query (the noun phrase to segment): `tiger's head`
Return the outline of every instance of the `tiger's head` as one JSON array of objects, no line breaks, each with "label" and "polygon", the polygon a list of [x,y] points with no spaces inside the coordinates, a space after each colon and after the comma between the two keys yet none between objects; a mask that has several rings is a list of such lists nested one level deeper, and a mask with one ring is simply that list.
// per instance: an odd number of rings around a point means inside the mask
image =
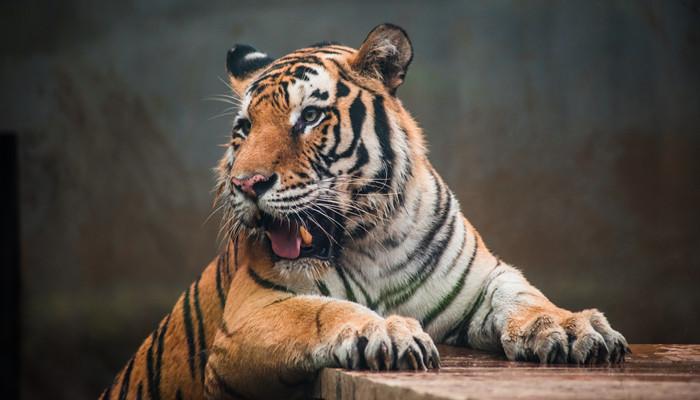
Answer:
[{"label": "tiger's head", "polygon": [[225,204],[224,226],[232,238],[243,232],[267,242],[278,266],[287,271],[319,272],[341,257],[347,247],[369,239],[372,231],[380,225],[389,223],[392,212],[402,205],[404,188],[412,177],[412,165],[424,154],[423,141],[420,131],[395,94],[412,59],[412,45],[402,28],[387,24],[376,27],[357,50],[335,44],[325,43],[305,48],[275,60],[247,45],[238,45],[228,52],[226,65],[232,88],[240,100],[239,112],[233,124],[232,139],[220,164],[218,191]]}]

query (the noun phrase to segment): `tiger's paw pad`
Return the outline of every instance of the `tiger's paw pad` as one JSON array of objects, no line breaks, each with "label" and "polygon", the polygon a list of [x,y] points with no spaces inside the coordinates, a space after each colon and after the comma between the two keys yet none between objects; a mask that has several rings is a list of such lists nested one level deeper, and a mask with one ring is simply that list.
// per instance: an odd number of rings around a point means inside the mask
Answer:
[{"label": "tiger's paw pad", "polygon": [[544,312],[536,315],[525,323],[516,324],[503,335],[501,339],[506,355],[510,360],[539,362],[544,364],[553,363],[562,363],[593,365],[598,364],[613,364],[624,363],[625,355],[630,353],[626,340],[620,333],[612,329],[603,314],[596,310],[586,310],[571,315],[567,318],[559,322],[554,314]]},{"label": "tiger's paw pad", "polygon": [[379,370],[397,369],[402,370],[425,370],[429,367],[440,368],[440,361],[438,352],[431,338],[423,331],[418,322],[412,319],[396,316],[392,316],[384,320],[373,320],[358,328],[350,324],[341,329],[332,348],[332,356],[337,366],[348,369],[358,370],[362,369]]}]

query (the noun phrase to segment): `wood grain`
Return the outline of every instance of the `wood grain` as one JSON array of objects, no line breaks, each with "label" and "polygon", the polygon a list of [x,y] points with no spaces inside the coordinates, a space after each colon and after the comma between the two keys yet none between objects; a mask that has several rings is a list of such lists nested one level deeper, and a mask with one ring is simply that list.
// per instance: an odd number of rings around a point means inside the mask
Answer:
[{"label": "wood grain", "polygon": [[438,345],[442,357],[443,367],[440,371],[417,372],[356,372],[333,369],[323,369],[316,382],[314,397],[329,400],[403,399],[408,400],[477,399],[692,399],[700,399],[700,345],[630,345],[633,352],[622,366],[579,367],[572,365],[541,365],[530,363],[508,361],[501,355],[473,350]]}]

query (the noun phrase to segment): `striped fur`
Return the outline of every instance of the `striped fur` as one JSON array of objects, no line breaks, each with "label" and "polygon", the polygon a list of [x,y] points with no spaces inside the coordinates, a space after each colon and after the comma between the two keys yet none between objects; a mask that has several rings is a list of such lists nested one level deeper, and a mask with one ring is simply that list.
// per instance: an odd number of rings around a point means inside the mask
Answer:
[{"label": "striped fur", "polygon": [[[412,47],[403,29],[383,24],[372,31],[358,51],[334,44],[312,45],[275,61],[249,46],[238,46],[229,52],[227,65],[232,88],[240,98],[240,111],[234,123],[231,143],[219,167],[218,196],[226,207],[223,224],[232,243],[220,260],[235,254],[235,263],[226,263],[225,274],[213,263],[187,292],[119,376],[105,398],[117,398],[117,392],[126,391],[134,396],[176,398],[204,390],[210,398],[266,398],[303,396],[315,371],[326,366],[414,369],[440,365],[433,342],[504,352],[509,359],[554,363],[621,363],[629,350],[624,337],[611,328],[602,313],[592,309],[575,313],[556,307],[517,270],[494,256],[461,212],[458,201],[428,161],[421,131],[395,94],[412,59]],[[301,226],[326,239],[299,247]],[[273,230],[282,229],[288,239],[274,239]],[[297,237],[296,254],[292,238]]]},{"label": "striped fur", "polygon": [[101,399],[191,399],[203,397],[203,384],[208,352],[223,314],[225,301],[236,266],[230,254],[234,249],[230,246],[208,266],[202,274],[181,296],[170,314],[163,319],[156,329],[142,344],[115,379],[112,385],[102,394]]}]

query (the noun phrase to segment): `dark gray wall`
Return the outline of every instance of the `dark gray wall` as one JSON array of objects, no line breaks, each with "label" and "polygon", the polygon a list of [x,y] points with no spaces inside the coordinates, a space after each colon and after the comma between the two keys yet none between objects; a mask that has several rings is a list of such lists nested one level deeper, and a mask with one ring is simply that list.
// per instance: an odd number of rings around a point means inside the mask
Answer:
[{"label": "dark gray wall", "polygon": [[212,172],[231,128],[227,105],[206,99],[227,92],[223,67],[225,52],[235,42],[251,43],[275,57],[320,40],[335,40],[357,47],[375,24],[393,22],[407,29],[415,47],[415,59],[399,95],[426,131],[433,163],[461,200],[464,211],[493,251],[516,265],[557,304],[572,309],[599,307],[632,343],[697,343],[700,339],[700,254],[700,8],[698,0],[561,2],[366,1],[357,3],[228,1],[113,1],[102,2],[50,1],[3,2],[0,8],[0,129],[19,132],[21,169],[22,393],[25,398],[95,398],[173,304],[180,293],[216,254],[219,215],[212,209]]}]

